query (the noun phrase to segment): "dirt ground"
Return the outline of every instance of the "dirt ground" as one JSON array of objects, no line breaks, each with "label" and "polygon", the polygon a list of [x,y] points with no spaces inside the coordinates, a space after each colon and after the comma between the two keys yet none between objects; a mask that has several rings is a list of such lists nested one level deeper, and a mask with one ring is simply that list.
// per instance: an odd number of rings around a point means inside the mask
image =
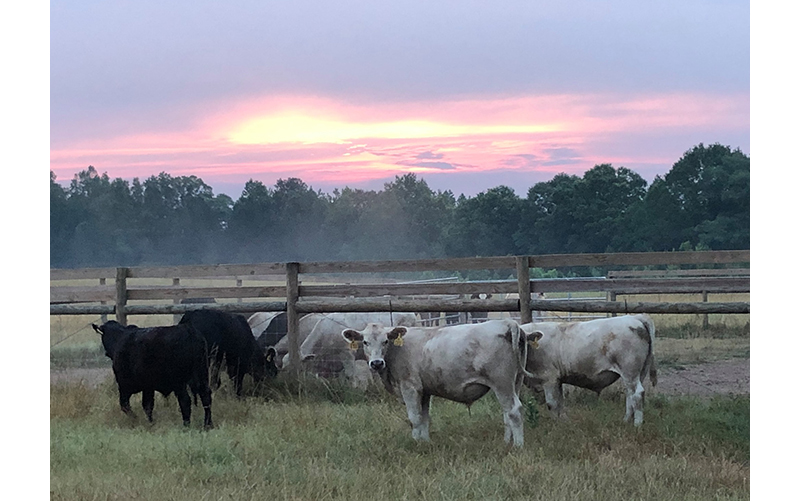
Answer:
[{"label": "dirt ground", "polygon": [[[740,395],[750,395],[750,359],[723,360],[693,365],[685,365],[679,369],[674,367],[658,367],[658,384],[653,390],[646,386],[648,392],[672,395],[690,395],[707,396],[731,394]],[[56,383],[69,381],[74,382],[84,381],[87,385],[96,386],[113,377],[111,368],[73,368],[67,369],[51,370],[51,385]]]},{"label": "dirt ground", "polygon": [[689,395],[710,396],[723,394],[750,395],[750,358],[722,360],[700,364],[686,365],[679,369],[674,367],[664,367],[658,369],[658,384],[652,391],[656,393],[675,395]]}]

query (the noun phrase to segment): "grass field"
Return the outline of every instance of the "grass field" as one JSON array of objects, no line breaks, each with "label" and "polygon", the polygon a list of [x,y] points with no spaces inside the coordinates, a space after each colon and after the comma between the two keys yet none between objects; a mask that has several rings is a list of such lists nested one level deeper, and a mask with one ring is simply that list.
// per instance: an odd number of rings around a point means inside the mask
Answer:
[{"label": "grass field", "polygon": [[131,419],[120,412],[112,378],[96,389],[75,383],[51,386],[50,413],[50,499],[478,499],[749,499],[749,397],[707,399],[648,397],[643,427],[637,430],[620,422],[624,408],[621,394],[576,392],[569,397],[567,421],[553,421],[528,393],[522,394],[526,407],[525,448],[514,451],[504,444],[501,409],[491,394],[470,408],[437,398],[432,403],[431,444],[413,442],[403,405],[378,387],[364,394],[333,383],[325,385],[309,380],[295,386],[281,380],[260,389],[259,396],[236,400],[225,387],[214,395],[214,431],[201,432],[201,412],[195,407],[191,428],[183,429],[175,398],[156,398],[155,424],[146,423],[138,396],[132,401],[137,418]]},{"label": "grass field", "polygon": [[[381,388],[372,388],[365,394],[339,384],[308,380],[292,383],[282,375],[275,381],[256,390],[258,395],[236,400],[227,382],[213,395],[214,431],[201,432],[201,408],[194,408],[191,428],[183,428],[175,397],[156,399],[153,425],[145,420],[138,394],[132,402],[136,419],[120,412],[113,376],[96,388],[79,383],[52,383],[50,394],[50,499],[314,499],[530,499],[534,500],[657,499],[750,499],[750,400],[748,396],[701,398],[648,395],[644,423],[638,431],[620,421],[624,412],[623,396],[612,386],[599,397],[582,389],[569,393],[566,406],[569,420],[554,421],[526,390],[522,397],[526,405],[525,448],[514,451],[504,444],[502,413],[492,394],[477,402],[472,408],[435,398],[432,405],[431,444],[413,442],[404,406]],[[660,366],[692,364],[750,355],[749,315],[711,316],[711,329],[703,330],[701,316],[654,315],[657,333],[656,356]],[[51,317],[51,367],[110,366],[90,325],[99,317]],[[132,317],[129,322],[144,326],[172,324],[172,315]],[[698,297],[676,298],[644,296],[637,301],[699,301]],[[739,295],[734,298],[709,297],[709,301],[750,300]]]}]

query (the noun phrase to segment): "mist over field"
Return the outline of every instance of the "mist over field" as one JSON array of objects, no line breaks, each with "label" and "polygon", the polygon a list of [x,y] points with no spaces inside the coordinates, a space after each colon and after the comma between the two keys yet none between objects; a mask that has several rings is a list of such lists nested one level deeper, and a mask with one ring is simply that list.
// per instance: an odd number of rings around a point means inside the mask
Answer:
[{"label": "mist over field", "polygon": [[471,197],[445,190],[432,190],[423,177],[407,173],[384,185],[382,190],[366,190],[343,187],[326,194],[297,178],[281,179],[271,188],[258,181],[248,180],[238,199],[217,193],[198,176],[173,176],[167,173],[131,182],[99,172],[91,166],[75,174],[66,189],[51,172],[50,193],[50,267],[78,267],[300,261],[400,259],[594,252],[749,249],[750,207],[750,158],[739,150],[718,144],[699,144],[686,152],[666,175],[649,184],[632,170],[607,164],[596,165],[581,177],[562,173],[530,187],[523,197],[506,185],[493,186]]}]

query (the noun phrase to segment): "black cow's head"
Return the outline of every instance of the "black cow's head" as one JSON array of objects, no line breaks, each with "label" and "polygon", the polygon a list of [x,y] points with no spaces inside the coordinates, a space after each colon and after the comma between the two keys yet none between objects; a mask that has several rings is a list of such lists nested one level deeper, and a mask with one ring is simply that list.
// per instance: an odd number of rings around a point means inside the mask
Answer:
[{"label": "black cow's head", "polygon": [[120,342],[138,328],[136,325],[124,326],[117,321],[111,320],[99,326],[93,323],[92,328],[101,335],[101,341],[105,351],[105,355],[113,360],[115,354]]},{"label": "black cow's head", "polygon": [[276,364],[277,353],[274,347],[269,347],[264,354],[259,350],[254,351],[252,360],[251,361],[251,374],[255,382],[259,382],[264,379],[276,377],[278,373],[278,368]]}]

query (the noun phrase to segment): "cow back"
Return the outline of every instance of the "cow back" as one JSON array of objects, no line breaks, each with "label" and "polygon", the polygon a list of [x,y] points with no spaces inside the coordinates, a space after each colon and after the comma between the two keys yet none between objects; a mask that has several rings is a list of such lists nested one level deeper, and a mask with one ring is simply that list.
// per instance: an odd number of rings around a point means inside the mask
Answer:
[{"label": "cow back", "polygon": [[206,343],[200,334],[193,327],[186,325],[130,329],[126,331],[127,335],[112,359],[112,366],[118,383],[120,387],[132,392],[151,389],[168,394],[191,382],[207,381]]},{"label": "cow back", "polygon": [[217,351],[225,358],[229,373],[236,372],[248,373],[258,380],[268,375],[273,375],[278,371],[274,367],[274,363],[266,361],[264,351],[259,347],[246,318],[242,315],[219,311],[201,309],[187,312],[179,323],[193,326],[207,342],[209,352]]}]

